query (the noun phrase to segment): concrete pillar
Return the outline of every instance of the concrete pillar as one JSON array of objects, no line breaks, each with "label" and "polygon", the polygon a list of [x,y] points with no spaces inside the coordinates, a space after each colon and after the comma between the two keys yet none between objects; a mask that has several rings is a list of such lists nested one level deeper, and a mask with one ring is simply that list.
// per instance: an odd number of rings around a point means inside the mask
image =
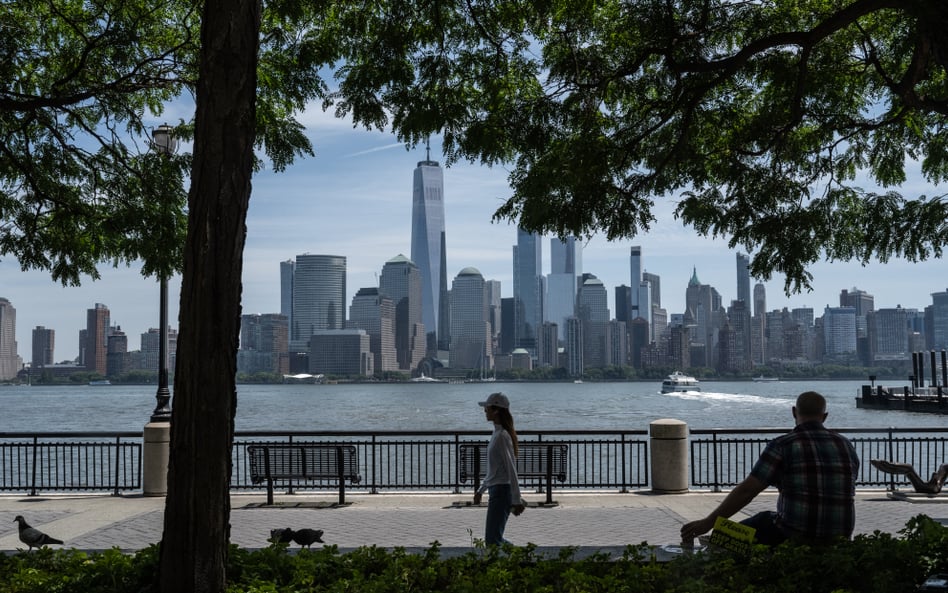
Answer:
[{"label": "concrete pillar", "polygon": [[660,419],[652,422],[649,427],[650,439],[651,482],[653,492],[663,494],[688,493],[688,428],[687,423],[674,419]]},{"label": "concrete pillar", "polygon": [[143,472],[143,495],[148,496],[165,496],[167,492],[167,477],[170,449],[170,422],[150,422],[144,426],[143,437]]}]

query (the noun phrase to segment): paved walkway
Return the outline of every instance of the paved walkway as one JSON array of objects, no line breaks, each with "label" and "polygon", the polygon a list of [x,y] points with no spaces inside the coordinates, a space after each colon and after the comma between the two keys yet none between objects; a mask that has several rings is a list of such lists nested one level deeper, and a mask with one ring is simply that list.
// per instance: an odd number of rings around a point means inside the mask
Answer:
[{"label": "paved walkway", "polygon": [[[244,548],[267,547],[270,530],[283,527],[323,529],[325,543],[337,545],[343,551],[361,546],[403,547],[411,551],[426,548],[438,540],[446,553],[471,550],[473,538],[482,538],[486,508],[469,506],[467,495],[395,494],[347,494],[347,507],[333,507],[334,496],[277,496],[274,507],[264,505],[265,495],[238,494],[232,497],[231,541]],[[535,543],[541,549],[574,546],[584,554],[599,550],[616,552],[629,544],[677,545],[681,523],[704,516],[720,502],[726,493],[696,493],[665,495],[638,493],[555,493],[556,507],[529,507],[521,517],[511,517],[505,536],[515,544]],[[8,552],[26,547],[19,542],[14,517],[22,514],[31,525],[65,542],[66,547],[87,550],[101,550],[114,547],[133,552],[160,540],[164,498],[97,495],[53,495],[33,497],[0,495],[0,551]],[[861,491],[857,496],[857,533],[871,533],[876,530],[896,534],[911,517],[922,513],[948,524],[948,497],[909,496],[906,500],[893,499],[883,491]],[[735,519],[775,507],[776,493],[764,492]],[[527,495],[528,500],[543,501],[543,494]]]}]

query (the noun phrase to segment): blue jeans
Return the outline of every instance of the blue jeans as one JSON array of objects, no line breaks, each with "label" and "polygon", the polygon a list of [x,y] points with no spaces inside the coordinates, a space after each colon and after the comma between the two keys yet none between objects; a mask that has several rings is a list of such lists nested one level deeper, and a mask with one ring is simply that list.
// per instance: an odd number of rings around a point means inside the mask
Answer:
[{"label": "blue jeans", "polygon": [[485,543],[489,545],[500,545],[507,542],[503,537],[505,528],[512,506],[512,492],[509,484],[502,484],[488,487],[488,493],[489,497],[487,511],[485,531]]}]

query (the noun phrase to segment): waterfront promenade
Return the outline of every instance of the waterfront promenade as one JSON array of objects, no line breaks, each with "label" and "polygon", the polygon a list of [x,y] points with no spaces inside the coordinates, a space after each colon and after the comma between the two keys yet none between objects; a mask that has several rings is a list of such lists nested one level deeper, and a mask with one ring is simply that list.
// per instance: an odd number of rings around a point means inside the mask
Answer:
[{"label": "waterfront promenade", "polygon": [[[325,542],[345,551],[362,546],[402,547],[410,551],[426,550],[434,540],[441,543],[444,554],[464,553],[472,548],[472,538],[482,538],[486,509],[468,506],[469,494],[348,494],[346,507],[334,507],[335,495],[307,495],[277,496],[273,507],[265,506],[266,494],[235,494],[232,498],[231,541],[247,549],[267,547],[270,530],[282,527],[323,529]],[[696,492],[672,495],[656,495],[646,490],[632,493],[555,493],[556,507],[530,506],[521,517],[511,517],[505,536],[515,544],[535,543],[541,550],[577,546],[579,556],[598,551],[618,554],[627,544],[677,545],[680,526],[683,522],[705,516],[727,493]],[[164,497],[65,494],[37,496],[0,495],[0,551],[7,553],[26,547],[19,542],[14,517],[22,514],[32,526],[65,541],[65,547],[94,551],[117,547],[125,551],[136,551],[160,540]],[[890,499],[884,490],[860,490],[856,497],[856,533],[884,532],[897,534],[910,518],[923,513],[948,525],[948,495],[931,498],[913,495],[907,500]],[[756,512],[774,509],[777,493],[769,489],[734,518],[738,520]],[[544,495],[530,492],[525,496],[531,503],[543,501]]]}]

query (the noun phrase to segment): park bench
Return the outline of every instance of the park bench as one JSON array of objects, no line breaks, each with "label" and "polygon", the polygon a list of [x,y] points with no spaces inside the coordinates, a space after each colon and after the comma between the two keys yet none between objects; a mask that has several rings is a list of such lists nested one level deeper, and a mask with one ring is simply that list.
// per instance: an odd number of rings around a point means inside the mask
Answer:
[{"label": "park bench", "polygon": [[[552,493],[552,484],[554,479],[560,482],[565,482],[567,478],[568,458],[569,445],[560,443],[520,442],[517,463],[518,478],[542,478],[545,482],[546,499],[544,504],[553,504]],[[481,478],[486,477],[487,453],[487,443],[461,443],[459,447],[459,480],[463,483],[470,479],[473,479],[475,489],[479,489]]]},{"label": "park bench", "polygon": [[247,453],[249,460],[251,483],[256,484],[267,481],[267,505],[273,505],[273,484],[275,480],[338,480],[339,490],[339,504],[345,504],[345,483],[347,479],[354,484],[360,482],[358,455],[356,447],[352,445],[321,443],[268,443],[248,446]]}]

